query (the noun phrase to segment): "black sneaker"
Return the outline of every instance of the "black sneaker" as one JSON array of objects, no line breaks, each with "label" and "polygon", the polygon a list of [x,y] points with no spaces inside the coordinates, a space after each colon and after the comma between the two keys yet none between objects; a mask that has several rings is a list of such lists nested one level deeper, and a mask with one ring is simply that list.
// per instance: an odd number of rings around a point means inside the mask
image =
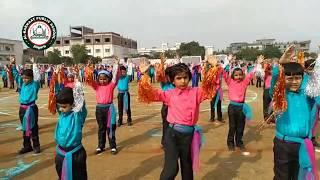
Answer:
[{"label": "black sneaker", "polygon": [[32,151],[34,150],[30,147],[28,148],[24,147],[18,151],[18,154],[24,154]]},{"label": "black sneaker", "polygon": [[246,151],[246,149],[244,145],[240,145],[238,148],[241,150],[239,151],[244,151],[242,152]]},{"label": "black sneaker", "polygon": [[128,126],[132,126],[132,122],[130,120],[128,123]]},{"label": "black sneaker", "polygon": [[118,127],[121,127],[123,124],[122,123],[118,123]]},{"label": "black sneaker", "polygon": [[34,154],[39,154],[40,152],[40,147],[35,147],[33,151],[34,151]]},{"label": "black sneaker", "polygon": [[97,154],[97,155],[102,153],[104,150],[104,148],[97,148],[95,154]]},{"label": "black sneaker", "polygon": [[233,146],[228,146],[228,150],[231,151],[235,151],[235,147]]}]

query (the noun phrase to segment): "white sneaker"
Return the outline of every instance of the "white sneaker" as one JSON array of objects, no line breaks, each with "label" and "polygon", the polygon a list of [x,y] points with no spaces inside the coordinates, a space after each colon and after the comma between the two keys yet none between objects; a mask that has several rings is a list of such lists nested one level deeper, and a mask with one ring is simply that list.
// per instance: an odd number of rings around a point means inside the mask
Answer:
[{"label": "white sneaker", "polygon": [[112,148],[111,151],[112,154],[116,154],[117,153],[117,149],[116,148]]}]

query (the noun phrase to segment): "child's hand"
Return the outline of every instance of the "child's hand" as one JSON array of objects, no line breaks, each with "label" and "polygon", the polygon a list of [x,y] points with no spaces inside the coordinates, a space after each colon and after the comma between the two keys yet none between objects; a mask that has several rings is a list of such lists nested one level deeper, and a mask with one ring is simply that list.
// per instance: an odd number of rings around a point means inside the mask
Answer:
[{"label": "child's hand", "polygon": [[284,63],[288,62],[293,58],[295,54],[294,49],[295,51],[295,47],[294,45],[290,45],[285,51],[283,55],[281,57],[279,61],[280,63]]},{"label": "child's hand", "polygon": [[264,57],[265,56],[262,55],[258,56],[257,61],[258,64],[260,64],[264,61]]},{"label": "child's hand", "polygon": [[32,63],[36,62],[34,61],[34,57],[31,57],[30,60],[31,64]]},{"label": "child's hand", "polygon": [[58,74],[59,73],[61,69],[61,65],[57,65],[56,70],[55,68],[55,73]]},{"label": "child's hand", "polygon": [[119,60],[120,61],[118,57],[115,57],[114,62],[114,64],[119,64]]},{"label": "child's hand", "polygon": [[146,73],[148,70],[150,65],[145,58],[140,64],[139,66],[140,70],[142,73]]},{"label": "child's hand", "polygon": [[218,61],[217,57],[215,56],[209,56],[208,59],[208,63],[213,67],[215,67],[217,65]]},{"label": "child's hand", "polygon": [[10,62],[11,64],[15,64],[16,61],[14,57],[10,57]]},{"label": "child's hand", "polygon": [[166,60],[166,58],[164,54],[165,53],[162,53],[160,54],[161,64],[165,64]]}]

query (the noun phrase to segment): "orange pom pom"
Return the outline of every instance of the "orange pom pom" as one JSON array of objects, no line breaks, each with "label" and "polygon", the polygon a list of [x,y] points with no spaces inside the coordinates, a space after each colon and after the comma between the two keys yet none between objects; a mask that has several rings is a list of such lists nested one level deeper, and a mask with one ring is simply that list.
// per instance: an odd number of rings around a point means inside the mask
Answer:
[{"label": "orange pom pom", "polygon": [[286,88],[285,79],[284,69],[281,65],[279,68],[279,73],[278,80],[275,86],[272,103],[273,103],[273,109],[275,113],[281,113],[286,111],[287,107],[286,93],[285,92]]},{"label": "orange pom pom", "polygon": [[138,99],[140,102],[149,103],[150,103],[155,100],[155,95],[157,92],[157,90],[152,87],[150,82],[151,80],[149,76],[145,75],[143,75],[140,80],[138,86]]},{"label": "orange pom pom", "polygon": [[211,99],[215,96],[216,92],[217,81],[218,75],[217,77],[218,72],[218,68],[217,67],[213,67],[208,70],[209,71],[204,73],[204,78],[202,84],[202,89],[205,95],[205,99]]}]

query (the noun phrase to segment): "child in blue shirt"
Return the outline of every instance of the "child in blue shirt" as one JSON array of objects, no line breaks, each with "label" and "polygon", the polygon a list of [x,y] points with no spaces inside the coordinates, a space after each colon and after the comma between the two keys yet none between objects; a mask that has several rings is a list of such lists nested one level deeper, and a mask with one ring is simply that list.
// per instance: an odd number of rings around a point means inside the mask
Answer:
[{"label": "child in blue shirt", "polygon": [[[316,177],[317,173],[315,168],[315,162],[313,146],[311,140],[315,114],[315,106],[319,103],[318,98],[311,98],[304,94],[308,76],[304,75],[304,69],[300,64],[293,62],[283,64],[283,68],[280,72],[280,67],[273,67],[272,74],[272,83],[270,90],[270,94],[273,95],[273,103],[274,105],[273,110],[281,113],[277,116],[276,125],[276,135],[274,139],[274,145],[273,149],[274,153],[274,180],[291,179],[305,179],[306,176],[311,176]],[[288,102],[286,107],[284,102]]]},{"label": "child in blue shirt", "polygon": [[118,89],[118,107],[119,113],[118,126],[120,127],[123,123],[123,111],[125,110],[127,113],[127,118],[128,126],[131,126],[132,124],[131,112],[130,101],[129,84],[131,77],[130,75],[127,75],[127,70],[125,66],[120,66],[121,75],[118,81],[117,87]]},{"label": "child in blue shirt", "polygon": [[56,100],[57,104],[58,120],[55,131],[55,140],[57,144],[55,161],[56,167],[56,171],[60,179],[77,179],[85,180],[87,179],[86,158],[87,157],[86,152],[82,144],[82,131],[85,120],[87,116],[87,110],[85,104],[83,92],[83,88],[78,81],[73,89],[68,87],[64,88],[60,91],[58,82],[56,85],[56,89],[58,93]]},{"label": "child in blue shirt", "polygon": [[[17,153],[22,154],[33,151],[36,154],[40,153],[40,149],[38,125],[38,108],[35,103],[38,97],[38,93],[40,86],[40,73],[38,68],[36,64],[33,64],[33,70],[29,69],[24,70],[21,76],[19,73],[15,65],[15,59],[12,57],[11,61],[13,76],[17,83],[18,87],[20,87],[19,96],[19,101],[20,105],[19,114],[20,121],[22,125],[23,135],[23,148]],[[33,144],[33,148],[32,148],[30,139],[32,139]],[[31,61],[33,62],[33,58]]]}]

